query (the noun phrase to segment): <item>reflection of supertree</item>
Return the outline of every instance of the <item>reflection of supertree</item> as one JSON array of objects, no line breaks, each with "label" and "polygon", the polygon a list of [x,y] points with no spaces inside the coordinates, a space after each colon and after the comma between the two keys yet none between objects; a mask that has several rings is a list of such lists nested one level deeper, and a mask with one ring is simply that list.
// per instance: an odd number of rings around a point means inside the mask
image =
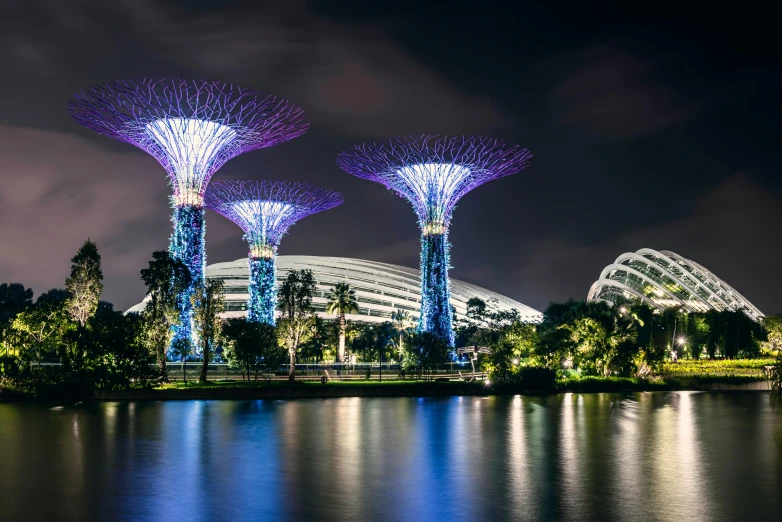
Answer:
[{"label": "reflection of supertree", "polygon": [[202,284],[205,262],[203,197],[211,176],[228,160],[242,153],[279,144],[304,134],[309,125],[300,108],[274,96],[217,82],[143,79],[110,82],[85,89],[68,101],[68,109],[72,118],[82,125],[112,138],[132,144],[152,155],[167,170],[173,191],[173,231],[169,250],[189,266],[193,282],[191,288],[180,296],[181,317],[176,337],[190,338],[192,315],[190,296]]},{"label": "reflection of supertree", "polygon": [[494,139],[481,137],[436,135],[432,136],[405,136],[374,143],[363,144],[343,151],[337,158],[337,163],[343,170],[357,177],[379,182],[411,203],[417,215],[422,234],[421,243],[421,273],[422,299],[419,329],[434,333],[453,345],[452,311],[450,305],[450,286],[448,277],[450,245],[448,241],[448,231],[453,211],[458,200],[472,189],[491,180],[513,174],[525,168],[531,155],[527,149]]},{"label": "reflection of supertree", "polygon": [[248,321],[274,323],[274,314],[276,307],[275,260],[279,243],[289,228],[299,220],[309,215],[338,206],[344,200],[340,194],[330,190],[297,183],[278,181],[217,181],[208,188],[205,199],[205,206],[236,223],[244,232],[244,238],[250,244],[249,259],[250,273],[248,311]]}]

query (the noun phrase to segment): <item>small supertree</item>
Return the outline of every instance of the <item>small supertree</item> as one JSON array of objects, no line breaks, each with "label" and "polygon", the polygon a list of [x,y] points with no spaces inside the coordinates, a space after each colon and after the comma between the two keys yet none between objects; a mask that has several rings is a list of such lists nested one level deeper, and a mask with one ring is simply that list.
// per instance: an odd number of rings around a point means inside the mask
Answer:
[{"label": "small supertree", "polygon": [[178,298],[181,315],[175,338],[191,338],[192,320],[191,295],[203,285],[203,273],[205,265],[203,197],[211,176],[231,158],[251,150],[273,146],[300,136],[309,126],[301,108],[275,96],[219,82],[180,80],[133,79],[110,82],[85,89],[68,101],[69,115],[80,124],[112,138],[134,145],[152,155],[167,171],[173,191],[172,201],[174,230],[169,247],[170,252],[188,266],[192,277],[191,286]]},{"label": "small supertree", "polygon": [[433,333],[453,345],[454,339],[450,301],[450,286],[448,277],[450,245],[448,241],[448,232],[453,211],[458,200],[472,189],[489,181],[518,172],[527,166],[531,154],[527,149],[495,139],[482,137],[433,135],[435,136],[406,136],[356,146],[341,152],[336,163],[349,174],[380,183],[411,203],[417,215],[421,232],[421,275],[422,297],[419,330]]},{"label": "small supertree", "polygon": [[207,190],[205,200],[206,207],[233,221],[244,231],[244,238],[249,244],[249,262],[250,272],[248,310],[248,321],[273,324],[276,307],[275,260],[279,243],[289,228],[299,220],[309,215],[335,207],[343,202],[342,196],[337,192],[304,184],[279,181],[216,181]]}]

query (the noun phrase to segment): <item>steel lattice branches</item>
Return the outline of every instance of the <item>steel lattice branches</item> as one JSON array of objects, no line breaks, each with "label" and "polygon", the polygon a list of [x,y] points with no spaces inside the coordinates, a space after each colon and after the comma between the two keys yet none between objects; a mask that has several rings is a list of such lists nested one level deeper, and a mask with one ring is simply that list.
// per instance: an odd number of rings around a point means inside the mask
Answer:
[{"label": "steel lattice branches", "polygon": [[135,79],[110,82],[85,89],[68,101],[69,115],[80,124],[110,137],[136,146],[155,157],[168,173],[173,190],[175,206],[201,206],[206,187],[212,175],[229,159],[251,150],[273,146],[300,136],[310,127],[301,108],[274,96],[219,82],[180,80]]},{"label": "steel lattice branches", "polygon": [[469,191],[491,180],[516,173],[528,166],[528,162],[532,155],[527,149],[492,138],[469,136],[424,135],[420,136],[403,136],[379,142],[363,144],[343,151],[337,158],[337,164],[349,174],[381,183],[411,203],[418,217],[423,233],[444,233],[448,228],[456,203]]},{"label": "steel lattice branches", "polygon": [[453,211],[458,200],[474,188],[491,180],[519,172],[527,166],[531,155],[527,149],[490,138],[480,137],[435,135],[431,136],[406,136],[356,146],[341,152],[336,163],[349,174],[381,183],[411,203],[417,215],[422,233],[421,242],[421,315],[419,319],[419,329],[436,335],[453,346],[454,340],[452,309],[450,305],[450,282],[448,276],[450,265],[450,246],[448,232]]},{"label": "steel lattice branches", "polygon": [[341,194],[327,189],[304,184],[281,181],[217,181],[208,188],[205,200],[206,207],[221,214],[235,223],[243,230],[251,249],[250,256],[256,258],[274,256],[281,239],[295,222],[309,215],[335,207],[344,202]]}]

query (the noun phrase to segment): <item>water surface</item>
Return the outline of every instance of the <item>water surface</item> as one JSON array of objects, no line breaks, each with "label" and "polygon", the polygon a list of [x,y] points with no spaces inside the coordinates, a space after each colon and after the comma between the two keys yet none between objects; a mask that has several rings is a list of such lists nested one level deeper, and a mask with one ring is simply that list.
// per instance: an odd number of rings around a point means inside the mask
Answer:
[{"label": "water surface", "polygon": [[191,401],[96,403],[56,408],[34,404],[0,404],[0,520],[305,520],[384,521],[407,520],[447,521],[544,520],[634,520],[643,521],[782,520],[782,412],[771,409],[767,393],[655,393],[627,394],[569,394],[543,397],[365,398],[283,401]]}]

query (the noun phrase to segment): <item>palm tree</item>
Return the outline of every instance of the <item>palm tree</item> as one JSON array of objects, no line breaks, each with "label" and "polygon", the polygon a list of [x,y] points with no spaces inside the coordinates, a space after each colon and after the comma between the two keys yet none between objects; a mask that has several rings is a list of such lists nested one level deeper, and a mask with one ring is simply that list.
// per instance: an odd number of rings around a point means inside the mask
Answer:
[{"label": "palm tree", "polygon": [[339,342],[337,358],[337,362],[344,362],[345,348],[345,338],[346,326],[345,313],[358,313],[358,305],[355,292],[348,283],[337,283],[331,291],[326,296],[328,300],[326,309],[327,313],[339,316]]},{"label": "palm tree", "polygon": [[402,310],[397,310],[391,313],[391,318],[394,329],[398,334],[398,342],[397,349],[399,353],[400,361],[401,361],[403,346],[403,338],[404,334],[409,333],[410,328],[413,326],[414,322],[409,312]]}]

